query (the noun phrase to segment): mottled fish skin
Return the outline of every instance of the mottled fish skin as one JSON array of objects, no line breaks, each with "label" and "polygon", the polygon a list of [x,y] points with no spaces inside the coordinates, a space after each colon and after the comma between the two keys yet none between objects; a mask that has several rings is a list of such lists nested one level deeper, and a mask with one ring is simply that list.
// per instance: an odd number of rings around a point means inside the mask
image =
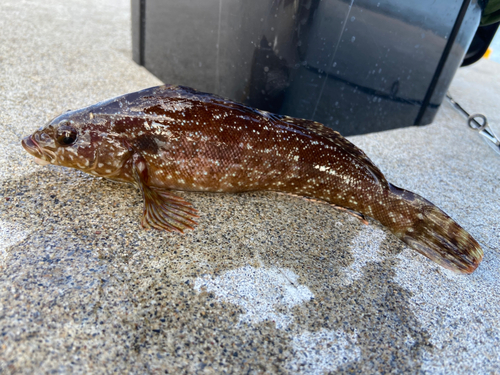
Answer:
[{"label": "mottled fish skin", "polygon": [[145,206],[142,226],[181,232],[195,225],[196,211],[189,203],[171,193],[170,190],[225,192],[241,192],[261,190],[277,191],[319,199],[375,218],[411,247],[446,268],[463,273],[472,273],[481,261],[483,253],[479,245],[467,232],[436,206],[418,195],[391,185],[380,171],[363,152],[335,131],[316,122],[268,113],[213,95],[180,86],[160,86],[125,95],[82,109],[62,114],[21,142],[26,150],[37,158],[52,164],[75,168],[95,176],[138,185],[143,195]]}]

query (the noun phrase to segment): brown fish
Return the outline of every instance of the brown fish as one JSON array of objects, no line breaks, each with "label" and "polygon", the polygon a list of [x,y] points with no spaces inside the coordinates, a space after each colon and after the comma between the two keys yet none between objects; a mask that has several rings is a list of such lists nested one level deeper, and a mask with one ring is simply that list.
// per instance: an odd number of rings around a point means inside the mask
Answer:
[{"label": "brown fish", "polygon": [[399,188],[389,183],[381,172],[363,152],[335,131],[316,122],[268,113],[210,94],[179,86],[160,86],[125,95],[82,109],[64,113],[22,141],[24,148],[41,162],[75,168],[95,176],[136,184],[143,194],[144,202],[142,226],[181,232],[196,225],[197,212],[190,203],[172,193],[171,190],[223,192],[242,192],[260,190],[277,191],[319,199],[376,219],[409,246],[441,265],[456,272],[469,273],[474,271],[483,257],[482,249],[471,236],[439,208],[417,194]]}]

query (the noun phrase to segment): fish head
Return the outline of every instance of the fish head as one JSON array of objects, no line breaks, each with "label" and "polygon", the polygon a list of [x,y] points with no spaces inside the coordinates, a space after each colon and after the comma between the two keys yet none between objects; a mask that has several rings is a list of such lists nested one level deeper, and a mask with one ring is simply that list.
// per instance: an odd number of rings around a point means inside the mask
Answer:
[{"label": "fish head", "polygon": [[42,165],[51,164],[78,169],[96,176],[107,176],[111,173],[116,174],[116,170],[123,164],[124,155],[128,154],[128,149],[122,138],[109,131],[109,123],[102,117],[97,116],[87,109],[73,111],[69,111],[55,118],[44,126],[22,140],[22,145],[27,152],[35,157],[35,162]]}]

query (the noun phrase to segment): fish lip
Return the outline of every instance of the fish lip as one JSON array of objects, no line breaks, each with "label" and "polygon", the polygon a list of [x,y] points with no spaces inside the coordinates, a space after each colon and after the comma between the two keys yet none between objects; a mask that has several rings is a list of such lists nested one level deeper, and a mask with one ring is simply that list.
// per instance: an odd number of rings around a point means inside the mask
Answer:
[{"label": "fish lip", "polygon": [[43,154],[40,147],[37,143],[32,137],[33,136],[26,136],[21,142],[24,149],[30,154],[38,158],[42,158]]},{"label": "fish lip", "polygon": [[[53,163],[56,159],[54,152],[48,150],[44,150],[32,136],[29,136],[24,138],[21,142],[26,151],[37,159],[38,159],[47,163]],[[46,165],[45,164],[40,165]]]}]

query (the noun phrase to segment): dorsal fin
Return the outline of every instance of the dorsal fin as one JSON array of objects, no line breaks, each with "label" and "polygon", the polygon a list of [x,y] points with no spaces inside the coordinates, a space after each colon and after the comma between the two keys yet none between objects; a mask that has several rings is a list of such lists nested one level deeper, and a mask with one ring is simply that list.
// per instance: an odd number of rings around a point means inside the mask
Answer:
[{"label": "dorsal fin", "polygon": [[352,156],[352,157],[360,159],[364,161],[363,165],[375,179],[385,186],[389,185],[384,175],[379,169],[369,158],[364,152],[345,138],[338,132],[317,122],[311,120],[301,119],[280,115],[272,115],[282,121],[304,130],[308,130],[329,140],[336,145],[340,147]]}]

